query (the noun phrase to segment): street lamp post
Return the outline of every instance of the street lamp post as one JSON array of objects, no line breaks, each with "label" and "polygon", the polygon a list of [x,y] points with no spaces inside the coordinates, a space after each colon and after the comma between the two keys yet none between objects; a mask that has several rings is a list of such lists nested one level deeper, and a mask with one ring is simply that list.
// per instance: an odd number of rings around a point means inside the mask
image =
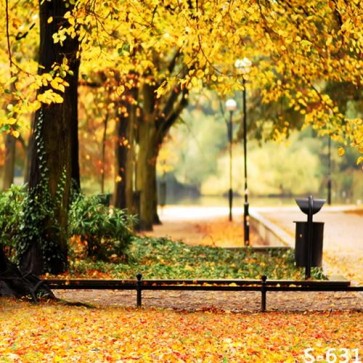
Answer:
[{"label": "street lamp post", "polygon": [[328,139],[328,173],[327,192],[327,201],[328,205],[331,205],[332,201],[332,175],[331,154],[331,137],[329,134]]},{"label": "street lamp post", "polygon": [[237,104],[235,100],[233,99],[228,99],[226,102],[225,107],[226,105],[226,110],[229,111],[229,121],[227,125],[227,129],[229,145],[229,190],[228,194],[229,200],[229,221],[232,221],[232,212],[233,198],[232,177],[232,156],[233,122],[233,113],[237,108]]},{"label": "street lamp post", "polygon": [[242,91],[243,114],[243,137],[244,159],[244,214],[243,218],[244,230],[244,245],[249,247],[250,241],[250,236],[249,213],[248,188],[247,167],[247,113],[246,100],[247,96],[246,87],[246,75],[249,73],[252,63],[248,58],[237,59],[235,63],[236,69],[241,73],[242,77],[243,93]]}]

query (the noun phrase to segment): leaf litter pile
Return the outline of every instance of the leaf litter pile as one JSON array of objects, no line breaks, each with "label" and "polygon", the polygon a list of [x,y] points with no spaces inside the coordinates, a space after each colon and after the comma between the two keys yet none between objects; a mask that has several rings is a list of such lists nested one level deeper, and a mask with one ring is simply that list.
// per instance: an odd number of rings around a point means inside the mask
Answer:
[{"label": "leaf litter pile", "polygon": [[0,351],[0,362],[135,362],[304,362],[305,354],[310,353],[317,357],[324,357],[328,354],[349,354],[350,358],[345,362],[355,362],[358,355],[363,358],[363,335],[362,312],[286,313],[242,314],[209,310],[197,312],[187,312],[164,309],[108,308],[92,308],[62,305],[58,303],[36,304],[5,299],[0,299],[1,324]]}]

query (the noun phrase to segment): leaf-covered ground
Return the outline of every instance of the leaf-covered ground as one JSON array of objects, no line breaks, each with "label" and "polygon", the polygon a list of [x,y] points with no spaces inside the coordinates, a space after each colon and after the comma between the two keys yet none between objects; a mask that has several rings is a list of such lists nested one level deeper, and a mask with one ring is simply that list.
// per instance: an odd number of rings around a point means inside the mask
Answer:
[{"label": "leaf-covered ground", "polygon": [[353,312],[240,314],[215,311],[191,312],[180,312],[164,309],[87,308],[54,304],[41,304],[37,305],[0,298],[1,325],[0,330],[0,363],[17,362],[93,362],[252,362],[299,362],[312,361],[309,354],[324,362],[337,356],[336,362],[357,362],[356,355],[363,359],[363,313]]},{"label": "leaf-covered ground", "polygon": [[[293,251],[282,249],[273,250],[265,253],[261,252],[256,252],[252,249],[226,249],[221,247],[203,246],[193,246],[163,238],[147,238],[135,237],[132,242],[127,252],[128,260],[115,263],[96,262],[89,260],[76,259],[71,262],[70,269],[70,275],[80,277],[134,279],[137,273],[142,273],[143,277],[147,279],[157,278],[166,279],[186,279],[207,278],[211,279],[232,278],[260,279],[262,275],[266,275],[269,279],[304,279],[304,268],[295,268]],[[322,274],[320,269],[313,269],[313,278],[323,278]]]}]

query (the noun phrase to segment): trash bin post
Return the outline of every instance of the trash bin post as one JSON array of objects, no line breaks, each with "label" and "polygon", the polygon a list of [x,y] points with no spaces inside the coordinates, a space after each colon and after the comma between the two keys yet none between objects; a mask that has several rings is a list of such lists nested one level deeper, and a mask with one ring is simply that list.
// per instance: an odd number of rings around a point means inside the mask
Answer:
[{"label": "trash bin post", "polygon": [[312,196],[308,196],[308,205],[307,226],[307,248],[306,255],[305,274],[305,278],[308,279],[311,277],[312,255],[312,245],[313,223],[313,200]]}]

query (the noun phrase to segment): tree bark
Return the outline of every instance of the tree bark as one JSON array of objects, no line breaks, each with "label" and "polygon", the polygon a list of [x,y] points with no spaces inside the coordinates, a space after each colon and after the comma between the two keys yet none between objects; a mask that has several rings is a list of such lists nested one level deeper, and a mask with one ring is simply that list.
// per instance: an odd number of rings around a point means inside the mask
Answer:
[{"label": "tree bark", "polygon": [[79,47],[78,39],[70,40],[68,53],[70,57],[71,63],[70,63],[73,74],[72,76],[68,76],[67,79],[69,86],[66,91],[65,99],[68,103],[63,107],[71,107],[68,111],[70,126],[70,146],[71,168],[71,176],[72,186],[75,192],[81,192],[79,154],[78,122],[78,86],[80,62],[76,55]]},{"label": "tree bark", "polygon": [[158,150],[157,143],[155,122],[142,122],[139,126],[139,148],[137,168],[137,188],[140,193],[140,230],[151,230],[154,223],[154,213],[155,215],[154,207],[155,203],[154,199],[157,197],[155,187],[156,183],[155,179],[156,175],[156,163]]},{"label": "tree bark", "polygon": [[17,267],[17,266],[8,260],[1,246],[0,247],[0,296],[9,296],[18,298],[26,296],[30,296],[33,301],[37,301],[37,296],[41,295],[48,298],[56,298],[52,292],[43,281],[40,280],[36,275],[30,274],[23,274]]},{"label": "tree bark", "polygon": [[[64,16],[69,9],[63,0],[40,1],[40,40],[39,73],[50,72],[55,63],[61,64],[65,56],[73,73],[66,76],[66,80],[69,84],[62,96],[64,100],[61,104],[52,104],[44,106],[37,112],[34,123],[35,137],[39,139],[32,149],[30,170],[29,187],[30,196],[36,200],[40,200],[46,205],[51,205],[53,215],[48,215],[38,228],[41,228],[40,239],[25,241],[26,249],[21,253],[20,261],[22,270],[38,275],[44,272],[50,272],[56,274],[66,271],[67,265],[67,241],[65,232],[67,227],[68,210],[72,180],[79,187],[78,147],[77,126],[77,93],[79,62],[77,58],[78,40],[67,38],[62,45],[54,42],[52,36],[62,26],[67,26]],[[33,222],[33,216],[28,213],[30,227]],[[47,200],[45,191],[49,193],[51,201]],[[48,18],[52,18],[55,20],[48,25]],[[41,88],[40,92],[46,90]]]},{"label": "tree bark", "polygon": [[[116,141],[116,148],[115,152],[116,156],[116,176],[114,192],[114,204],[116,208],[126,209],[127,205],[126,200],[126,172],[127,156],[129,151],[128,146],[129,141],[127,139],[127,131],[129,123],[129,118],[121,115],[118,120],[117,128]],[[132,172],[132,170],[129,171]]]},{"label": "tree bark", "polygon": [[134,148],[135,144],[135,133],[137,114],[137,105],[138,89],[135,85],[137,75],[131,72],[128,77],[126,84],[134,84],[131,88],[125,91],[124,97],[120,104],[121,114],[120,112],[116,133],[116,146],[115,150],[116,156],[116,176],[114,196],[114,203],[115,207],[128,210],[131,215],[137,213],[137,207],[135,204],[134,192],[135,170],[135,152]]},{"label": "tree bark", "polygon": [[177,86],[161,100],[157,100],[155,96],[155,90],[157,86],[152,86],[145,84],[143,91],[143,97],[144,105],[142,118],[138,124],[138,139],[139,149],[137,163],[137,186],[140,193],[140,230],[152,230],[152,225],[160,223],[157,211],[158,200],[157,199],[157,173],[156,169],[158,154],[164,139],[172,126],[176,121],[180,114],[187,104],[187,89],[183,90]]}]

